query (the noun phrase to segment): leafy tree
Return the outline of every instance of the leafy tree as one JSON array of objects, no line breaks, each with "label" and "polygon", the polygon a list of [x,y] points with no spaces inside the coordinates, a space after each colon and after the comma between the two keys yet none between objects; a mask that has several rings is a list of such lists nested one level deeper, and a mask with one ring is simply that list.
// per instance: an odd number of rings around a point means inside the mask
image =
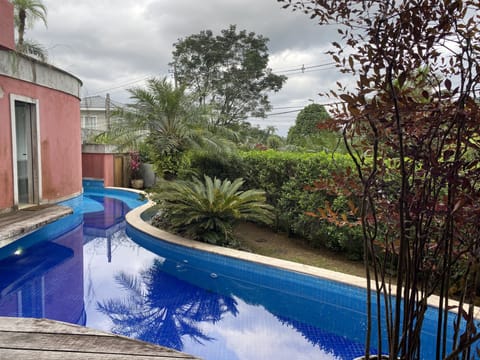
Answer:
[{"label": "leafy tree", "polygon": [[40,20],[47,26],[47,9],[41,0],[13,0],[12,3],[14,5],[15,23],[18,33],[17,48],[20,52],[32,55],[44,60],[46,59],[46,50],[40,45],[31,41],[26,41],[24,37],[26,29],[32,27],[35,21]]},{"label": "leafy tree", "polygon": [[295,125],[290,128],[288,133],[287,140],[288,144],[294,145],[306,148],[316,148],[320,150],[331,151],[341,148],[341,133],[337,130],[333,129],[322,129],[322,127],[330,118],[330,116],[323,105],[313,103],[301,110],[296,119]]},{"label": "leafy tree", "polygon": [[268,57],[267,38],[259,36],[252,32],[248,33],[244,30],[238,32],[233,24],[229,29],[222,30],[221,35],[214,36],[211,30],[202,31],[198,34],[191,35],[184,39],[180,39],[174,46],[172,65],[176,81],[181,86],[185,86],[193,91],[200,105],[209,104],[216,113],[216,123],[223,125],[233,124],[245,119],[249,116],[264,117],[266,111],[271,109],[268,97],[268,91],[279,91],[286,80],[285,76],[274,74],[268,67]]},{"label": "leafy tree", "polygon": [[152,199],[158,203],[160,209],[158,219],[170,229],[191,238],[205,242],[222,245],[234,245],[233,228],[237,221],[243,220],[270,223],[273,217],[271,206],[265,203],[265,192],[258,190],[241,191],[240,189],[243,184],[243,180],[239,178],[232,182],[228,180],[212,179],[205,174],[203,182],[196,178],[191,181],[162,182],[155,190]]},{"label": "leafy tree", "polygon": [[[334,112],[332,122],[336,126],[340,124],[348,151],[355,164],[354,170],[318,180],[317,189],[342,187],[351,200],[350,210],[338,215],[332,208],[320,209],[317,215],[324,220],[346,225],[361,224],[363,232],[367,281],[368,317],[365,356],[369,357],[371,343],[377,343],[380,352],[389,352],[388,359],[420,359],[426,351],[432,359],[471,359],[480,353],[479,345],[480,335],[473,305],[479,294],[478,281],[480,274],[480,170],[478,142],[480,131],[478,95],[480,60],[480,5],[479,1],[423,0],[380,1],[320,0],[299,1],[279,0],[299,11],[303,11],[322,24],[337,25],[341,43],[334,41],[330,54],[342,72],[352,74],[357,80],[353,90],[342,87],[330,94],[342,102]],[[429,297],[438,293],[436,348],[426,349],[421,348],[421,336]],[[462,281],[456,290],[459,302],[453,304],[449,297],[453,277],[459,270]],[[394,269],[396,277],[389,275]],[[455,314],[448,311],[456,308]]]},{"label": "leafy tree", "polygon": [[268,126],[263,129],[256,125],[255,126],[248,122],[246,121],[229,126],[229,130],[230,129],[236,132],[238,137],[237,146],[243,149],[251,149],[255,148],[259,146],[265,146],[269,148],[277,149],[284,145],[285,139],[276,134],[276,128],[272,126]]}]

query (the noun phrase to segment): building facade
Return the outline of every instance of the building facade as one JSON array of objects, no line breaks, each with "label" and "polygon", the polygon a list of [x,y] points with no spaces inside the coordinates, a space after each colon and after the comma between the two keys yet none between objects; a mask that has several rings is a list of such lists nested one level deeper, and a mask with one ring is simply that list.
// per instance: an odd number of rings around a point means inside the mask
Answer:
[{"label": "building facade", "polygon": [[62,70],[19,53],[15,51],[13,15],[13,5],[7,0],[0,0],[0,190],[0,213],[30,205],[55,202],[75,196],[82,192],[82,177],[80,111],[80,91],[82,83],[78,78]]},{"label": "building facade", "polygon": [[87,143],[94,137],[108,130],[112,122],[116,121],[115,110],[124,107],[124,105],[115,101],[111,100],[109,94],[104,97],[99,95],[82,98],[80,105],[82,136],[82,143]]}]

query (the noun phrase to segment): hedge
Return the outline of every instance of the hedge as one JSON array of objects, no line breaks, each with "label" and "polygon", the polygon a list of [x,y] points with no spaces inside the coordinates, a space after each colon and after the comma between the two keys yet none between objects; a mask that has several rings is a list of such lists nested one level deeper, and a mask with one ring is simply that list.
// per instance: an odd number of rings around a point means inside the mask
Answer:
[{"label": "hedge", "polygon": [[319,152],[313,153],[284,152],[272,150],[264,151],[249,151],[227,156],[223,154],[192,153],[190,157],[190,165],[197,173],[225,179],[244,178],[245,182],[245,188],[256,188],[265,190],[267,194],[267,200],[276,210],[276,221],[275,228],[306,240],[313,246],[326,248],[345,253],[352,259],[361,259],[363,250],[361,232],[359,228],[338,227],[323,220],[306,215],[306,212],[313,211],[324,206],[326,200],[338,208],[346,205],[344,199],[339,195],[328,194],[322,191],[311,191],[305,190],[305,186],[312,185],[318,179],[330,176],[333,171],[340,171],[353,165],[350,158],[346,155]]}]

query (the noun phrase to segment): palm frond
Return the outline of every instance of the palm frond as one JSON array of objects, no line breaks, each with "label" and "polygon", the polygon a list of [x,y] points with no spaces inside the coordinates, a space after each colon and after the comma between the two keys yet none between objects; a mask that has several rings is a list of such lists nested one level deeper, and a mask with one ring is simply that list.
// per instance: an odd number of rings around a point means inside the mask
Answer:
[{"label": "palm frond", "polygon": [[196,239],[212,243],[227,244],[233,242],[233,226],[237,220],[251,220],[266,223],[270,223],[273,219],[272,207],[265,203],[265,192],[258,190],[239,191],[243,183],[243,179],[225,180],[204,176],[203,182],[196,178],[190,181],[162,182],[154,192],[152,199],[158,203],[162,212],[174,230]]}]

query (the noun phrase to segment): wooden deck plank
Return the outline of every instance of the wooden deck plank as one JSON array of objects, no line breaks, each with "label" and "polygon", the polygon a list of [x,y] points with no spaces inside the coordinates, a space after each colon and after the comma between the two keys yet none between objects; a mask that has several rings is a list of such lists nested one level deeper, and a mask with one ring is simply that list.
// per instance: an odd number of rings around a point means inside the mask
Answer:
[{"label": "wooden deck plank", "polygon": [[45,225],[70,214],[74,211],[71,208],[64,206],[49,204],[27,208],[12,212],[3,214],[0,215],[0,247],[6,246],[17,239],[35,230],[41,226]]},{"label": "wooden deck plank", "polygon": [[0,360],[45,360],[124,360],[166,360],[189,359],[195,359],[193,358],[182,358],[171,356],[165,357],[153,355],[154,356],[131,356],[127,354],[110,354],[106,353],[98,354],[75,352],[44,351],[40,350],[13,350],[0,348]]},{"label": "wooden deck plank", "polygon": [[2,332],[0,334],[0,348],[25,349],[41,349],[45,351],[55,351],[76,352],[81,348],[83,352],[90,353],[100,353],[123,354],[127,352],[132,355],[149,355],[167,356],[173,353],[171,350],[162,348],[149,344],[125,338],[114,336],[67,334],[54,334],[23,332]]},{"label": "wooden deck plank", "polygon": [[148,343],[71,324],[45,319],[0,317],[0,359],[33,359],[38,360],[49,359],[53,360],[60,359],[81,359],[110,360],[125,359],[146,360],[159,359],[163,360],[172,359],[194,360],[199,359],[190,355]]},{"label": "wooden deck plank", "polygon": [[0,331],[15,331],[22,332],[45,333],[60,333],[92,335],[115,336],[114,334],[103,332],[97,330],[64,322],[45,319],[29,318],[5,317],[0,317]]}]

